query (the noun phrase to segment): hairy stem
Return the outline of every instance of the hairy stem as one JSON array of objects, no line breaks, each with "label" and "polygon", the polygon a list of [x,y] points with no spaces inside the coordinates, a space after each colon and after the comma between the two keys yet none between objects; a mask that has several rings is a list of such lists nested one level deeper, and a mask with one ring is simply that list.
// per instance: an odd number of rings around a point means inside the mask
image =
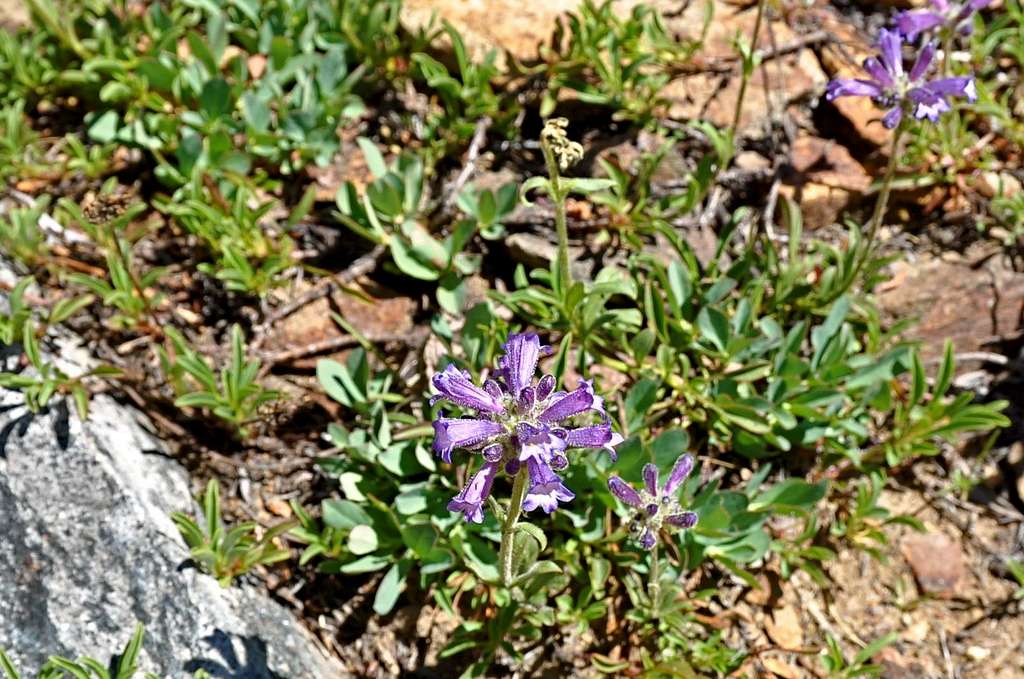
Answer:
[{"label": "hairy stem", "polygon": [[527,467],[523,463],[514,478],[512,493],[508,510],[503,523],[499,559],[501,566],[501,572],[502,584],[507,587],[511,586],[514,576],[513,570],[514,544],[515,528],[522,511],[522,506],[525,496],[528,477]]},{"label": "hairy stem", "polygon": [[563,296],[571,286],[571,277],[565,203],[566,196],[561,187],[559,167],[554,152],[547,143],[542,141],[542,148],[549,177],[551,196],[555,206],[555,221],[558,244],[557,257],[557,273],[560,291]]}]

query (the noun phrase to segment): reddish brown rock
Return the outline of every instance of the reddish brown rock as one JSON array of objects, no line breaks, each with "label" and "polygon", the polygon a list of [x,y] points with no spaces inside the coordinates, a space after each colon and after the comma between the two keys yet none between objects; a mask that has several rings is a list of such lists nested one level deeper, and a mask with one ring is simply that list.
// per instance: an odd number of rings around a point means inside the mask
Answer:
[{"label": "reddish brown rock", "polygon": [[915,318],[919,321],[908,330],[907,337],[923,340],[923,356],[925,360],[941,356],[946,339],[952,340],[958,352],[981,350],[994,339],[1012,336],[1024,329],[1024,273],[1013,271],[996,256],[975,266],[970,266],[970,260],[947,261],[929,256],[917,260],[892,264],[892,279],[879,287],[878,303],[889,318]]},{"label": "reddish brown rock", "polygon": [[[473,57],[482,58],[491,48],[499,48],[518,60],[529,61],[539,59],[541,45],[549,45],[558,23],[567,13],[578,12],[583,0],[553,0],[543,3],[523,3],[516,0],[406,0],[402,12],[403,23],[412,31],[425,27],[433,16],[449,21],[459,32]],[[714,13],[698,55],[710,68],[673,79],[661,92],[670,102],[668,116],[681,120],[704,119],[720,127],[730,126],[733,120],[740,87],[740,67],[734,43],[737,33],[751,40],[755,18],[754,5],[737,7],[722,0],[714,0],[712,7]],[[811,48],[800,48],[765,61],[750,81],[740,114],[740,133],[756,134],[766,123],[766,105],[773,111],[783,112],[789,102],[805,98],[824,86],[826,77]],[[680,12],[680,3],[673,0],[621,0],[613,5],[619,16],[626,17],[640,4],[662,11],[667,30],[678,40],[700,39],[704,27],[705,3],[692,3]],[[773,45],[788,45],[796,40],[797,34],[782,21],[764,21],[758,43],[759,49],[768,50]],[[559,95],[566,102],[574,97],[567,90]]]},{"label": "reddish brown rock", "polygon": [[942,598],[950,598],[956,593],[958,585],[966,574],[965,560],[960,544],[941,533],[912,534],[904,540],[901,547],[902,554],[910,566],[923,593]]},{"label": "reddish brown rock", "polygon": [[784,181],[780,188],[780,194],[793,200],[801,207],[805,228],[814,229],[833,224],[844,210],[863,196],[870,188],[871,178],[860,163],[855,160],[846,148],[834,142],[810,136],[804,136],[794,142],[790,155],[790,171],[784,177]]}]

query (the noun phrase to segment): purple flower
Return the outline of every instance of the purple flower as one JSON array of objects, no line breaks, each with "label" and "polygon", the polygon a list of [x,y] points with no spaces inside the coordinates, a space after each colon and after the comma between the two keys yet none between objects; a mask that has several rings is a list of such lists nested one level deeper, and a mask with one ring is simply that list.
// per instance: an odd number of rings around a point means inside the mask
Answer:
[{"label": "purple flower", "polygon": [[448,503],[447,508],[451,511],[458,511],[463,513],[467,522],[482,523],[484,515],[483,506],[490,491],[494,480],[499,469],[499,464],[495,462],[487,462],[475,473],[463,490]]},{"label": "purple flower", "polygon": [[919,35],[937,28],[957,33],[965,36],[970,34],[974,28],[971,19],[974,13],[990,4],[991,0],[969,0],[961,4],[947,2],[947,0],[931,0],[932,9],[923,10],[903,11],[896,14],[894,21],[895,27],[903,37],[911,41],[915,40]]},{"label": "purple flower", "polygon": [[[476,386],[468,373],[450,365],[431,379],[438,393],[431,397],[431,404],[443,399],[475,413],[461,418],[447,418],[440,411],[433,423],[435,434],[433,448],[444,461],[450,463],[453,450],[457,448],[480,452],[486,462],[448,506],[451,511],[462,511],[468,521],[480,523],[483,519],[484,504],[499,471],[514,475],[525,463],[529,482],[523,507],[526,512],[538,508],[550,513],[560,504],[575,498],[556,472],[568,467],[567,448],[604,449],[615,459],[614,447],[624,439],[612,430],[603,406],[603,399],[595,393],[592,382],[585,380],[573,391],[557,391],[555,377],[546,374],[534,385],[534,378],[540,358],[552,352],[533,334],[514,334],[509,336],[493,379]],[[579,421],[594,414],[600,417],[601,422]]]},{"label": "purple flower", "polygon": [[830,101],[847,96],[869,96],[879,107],[888,109],[881,122],[888,129],[896,128],[905,113],[910,113],[919,119],[936,120],[941,113],[950,110],[949,97],[962,96],[973,102],[976,98],[973,77],[948,78],[925,82],[924,78],[932,64],[935,53],[934,44],[923,45],[909,73],[903,69],[901,38],[897,32],[881,29],[879,39],[879,57],[868,57],[862,64],[870,79],[842,79],[830,81],[826,90],[826,99]]},{"label": "purple flower", "polygon": [[677,459],[663,486],[659,488],[659,473],[656,465],[648,463],[643,469],[644,488],[639,491],[617,476],[609,477],[608,487],[617,498],[632,508],[631,515],[628,525],[630,536],[645,549],[651,549],[655,546],[660,530],[664,527],[679,529],[693,528],[699,518],[695,512],[683,510],[675,494],[694,467],[694,458],[685,453]]}]

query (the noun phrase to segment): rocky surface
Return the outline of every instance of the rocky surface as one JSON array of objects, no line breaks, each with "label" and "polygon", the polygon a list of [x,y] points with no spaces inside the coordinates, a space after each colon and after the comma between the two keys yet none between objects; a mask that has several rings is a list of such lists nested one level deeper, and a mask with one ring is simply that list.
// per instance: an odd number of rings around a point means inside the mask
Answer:
[{"label": "rocky surface", "polygon": [[[165,677],[188,677],[202,667],[216,677],[239,679],[321,679],[344,676],[344,672],[318,650],[313,639],[287,611],[250,586],[224,589],[189,565],[187,550],[168,514],[173,510],[192,511],[186,473],[139,424],[138,415],[102,395],[93,399],[91,416],[85,424],[70,416],[70,443],[65,450],[56,442],[54,413],[19,421],[23,408],[6,411],[5,422],[27,422],[4,432],[11,435],[0,455],[0,644],[25,676],[32,676],[49,655],[89,655],[105,662],[123,647],[138,620],[147,627],[141,667]],[[8,392],[7,402],[17,402],[17,396]]]}]

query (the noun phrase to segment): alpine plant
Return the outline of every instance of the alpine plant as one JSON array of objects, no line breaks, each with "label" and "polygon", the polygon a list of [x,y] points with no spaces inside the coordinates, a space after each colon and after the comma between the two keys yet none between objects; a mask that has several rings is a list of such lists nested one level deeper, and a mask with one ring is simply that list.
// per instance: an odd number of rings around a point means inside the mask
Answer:
[{"label": "alpine plant", "polygon": [[678,500],[677,492],[694,467],[694,459],[691,455],[685,454],[678,458],[663,485],[659,487],[659,470],[653,463],[645,464],[642,473],[645,486],[639,491],[616,475],[608,479],[609,488],[615,496],[631,508],[631,516],[627,525],[630,537],[647,550],[654,549],[662,528],[685,529],[694,527],[698,520],[698,514],[683,509]]},{"label": "alpine plant", "polygon": [[539,360],[553,351],[534,334],[511,334],[503,347],[505,351],[492,375],[479,386],[474,383],[469,373],[451,364],[431,379],[438,393],[431,398],[431,404],[443,400],[473,412],[472,416],[453,418],[439,412],[433,423],[435,434],[433,448],[445,463],[451,463],[451,454],[457,448],[480,454],[483,462],[464,488],[448,504],[448,510],[461,512],[468,522],[481,523],[484,518],[484,506],[496,478],[503,472],[513,477],[525,464],[530,481],[521,508],[527,512],[539,508],[548,514],[575,497],[558,473],[569,466],[566,450],[576,448],[604,449],[615,459],[614,447],[623,441],[620,434],[613,432],[601,397],[595,393],[591,381],[585,380],[573,391],[556,390],[556,379],[548,373],[533,383]]},{"label": "alpine plant", "polygon": [[941,78],[929,81],[925,79],[934,61],[935,45],[930,42],[921,47],[916,59],[909,71],[904,70],[902,51],[902,38],[898,32],[881,29],[879,36],[879,56],[866,58],[862,66],[870,77],[865,79],[842,79],[831,81],[826,88],[826,99],[830,101],[847,96],[869,96],[879,108],[888,109],[882,119],[883,125],[890,130],[898,126],[905,115],[912,115],[918,119],[938,120],[941,114],[951,110],[949,99],[953,97],[965,97],[972,102],[977,98],[973,77],[969,76]]}]

